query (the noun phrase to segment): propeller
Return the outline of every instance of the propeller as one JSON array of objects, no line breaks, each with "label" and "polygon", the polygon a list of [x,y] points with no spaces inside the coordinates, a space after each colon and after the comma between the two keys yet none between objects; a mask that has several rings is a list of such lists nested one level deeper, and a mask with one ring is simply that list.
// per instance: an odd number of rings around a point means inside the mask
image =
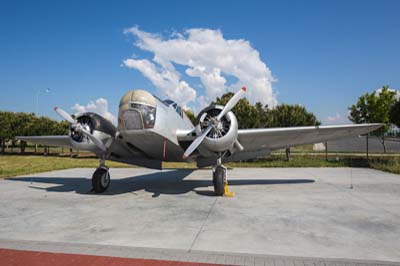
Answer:
[{"label": "propeller", "polygon": [[56,113],[60,115],[63,119],[67,121],[71,124],[75,124],[78,122],[75,120],[65,111],[64,110],[57,107],[54,108],[54,109]]},{"label": "propeller", "polygon": [[56,107],[54,109],[56,113],[62,117],[65,120],[71,124],[71,126],[72,126],[83,133],[100,149],[104,152],[108,149],[107,148],[101,140],[92,134],[74,119],[65,111],[63,109]]},{"label": "propeller", "polygon": [[[201,135],[196,138],[186,150],[181,158],[185,159],[192,154],[203,141],[212,128],[216,126],[216,123],[211,123],[211,121],[207,128],[203,131]],[[246,87],[242,87],[239,91],[237,91],[234,95],[228,102],[216,118],[217,122],[220,122],[223,117],[235,106],[246,91]]]},{"label": "propeller", "polygon": [[217,120],[220,121],[222,117],[223,117],[237,104],[240,99],[244,94],[246,91],[246,87],[243,86],[239,91],[235,93],[233,97],[230,99],[223,109],[219,115],[218,114]]}]

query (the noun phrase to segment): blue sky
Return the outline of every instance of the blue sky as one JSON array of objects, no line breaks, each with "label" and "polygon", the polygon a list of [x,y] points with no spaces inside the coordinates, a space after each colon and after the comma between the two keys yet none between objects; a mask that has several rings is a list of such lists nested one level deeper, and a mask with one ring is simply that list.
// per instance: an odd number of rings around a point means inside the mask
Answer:
[{"label": "blue sky", "polygon": [[[137,25],[143,31],[168,36],[175,31],[181,32],[193,28],[207,28],[221,31],[225,39],[246,39],[260,54],[260,58],[268,67],[277,81],[272,84],[279,103],[297,103],[305,106],[324,122],[328,122],[327,117],[339,114],[344,122],[348,107],[362,93],[376,89],[385,84],[396,89],[400,89],[400,21],[398,17],[400,10],[400,1],[253,1],[137,1],[2,1],[0,12],[0,110],[35,112],[35,95],[39,89],[52,88],[51,95],[39,95],[40,114],[56,118],[52,108],[56,105],[69,110],[76,103],[85,105],[90,101],[102,97],[108,100],[110,112],[117,114],[119,99],[128,89],[141,88],[156,92],[155,86],[137,70],[121,67],[122,61],[133,56],[141,58],[151,58],[152,54],[132,45],[134,38],[123,33],[124,29]],[[186,78],[190,85],[196,87],[194,79]]]}]

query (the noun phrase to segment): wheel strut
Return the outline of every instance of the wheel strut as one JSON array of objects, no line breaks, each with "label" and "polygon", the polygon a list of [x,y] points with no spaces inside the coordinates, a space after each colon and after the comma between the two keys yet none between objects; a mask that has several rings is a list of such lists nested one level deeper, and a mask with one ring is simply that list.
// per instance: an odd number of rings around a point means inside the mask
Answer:
[{"label": "wheel strut", "polygon": [[221,196],[232,197],[236,194],[230,190],[229,192],[229,188],[227,178],[227,168],[221,163],[221,159],[217,160],[217,164],[213,170],[213,179],[214,189],[217,196]]},{"label": "wheel strut", "polygon": [[109,186],[110,182],[110,178],[109,169],[105,164],[105,158],[101,156],[99,163],[99,167],[97,168],[93,174],[92,179],[92,191],[96,192],[97,193],[101,193],[105,191]]}]

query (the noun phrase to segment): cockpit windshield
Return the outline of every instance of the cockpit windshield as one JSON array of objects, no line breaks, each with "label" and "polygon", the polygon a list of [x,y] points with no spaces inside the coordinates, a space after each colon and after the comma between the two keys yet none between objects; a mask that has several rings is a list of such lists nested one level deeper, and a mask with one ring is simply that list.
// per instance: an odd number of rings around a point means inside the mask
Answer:
[{"label": "cockpit windshield", "polygon": [[146,128],[153,128],[154,126],[155,118],[155,114],[156,108],[155,108],[151,106],[139,103],[131,103],[131,105],[130,107],[135,110],[139,111],[142,117],[143,127]]},{"label": "cockpit windshield", "polygon": [[119,109],[119,124],[123,125],[125,130],[134,130],[154,128],[155,124],[156,116],[156,112],[157,102],[156,98],[149,93],[145,91],[141,90],[133,90],[126,93],[121,99]]},{"label": "cockpit windshield", "polygon": [[182,117],[183,117],[183,114],[182,109],[177,103],[170,99],[167,99],[163,101],[163,103],[175,109],[176,112]]},{"label": "cockpit windshield", "polygon": [[175,102],[169,99],[167,99],[162,102],[169,106],[175,103]]}]

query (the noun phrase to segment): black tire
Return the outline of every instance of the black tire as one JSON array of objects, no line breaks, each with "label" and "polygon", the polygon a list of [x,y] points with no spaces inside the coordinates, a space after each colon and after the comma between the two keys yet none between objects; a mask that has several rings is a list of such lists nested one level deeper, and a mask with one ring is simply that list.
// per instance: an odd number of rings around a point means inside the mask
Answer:
[{"label": "black tire", "polygon": [[218,196],[223,196],[224,194],[224,189],[225,175],[226,171],[224,168],[220,167],[216,167],[215,171],[213,174],[213,182],[215,194]]},{"label": "black tire", "polygon": [[96,169],[97,170],[93,173],[92,180],[92,186],[93,190],[97,193],[101,193],[103,192],[109,187],[110,183],[110,177],[108,169],[105,167],[100,167]]}]

